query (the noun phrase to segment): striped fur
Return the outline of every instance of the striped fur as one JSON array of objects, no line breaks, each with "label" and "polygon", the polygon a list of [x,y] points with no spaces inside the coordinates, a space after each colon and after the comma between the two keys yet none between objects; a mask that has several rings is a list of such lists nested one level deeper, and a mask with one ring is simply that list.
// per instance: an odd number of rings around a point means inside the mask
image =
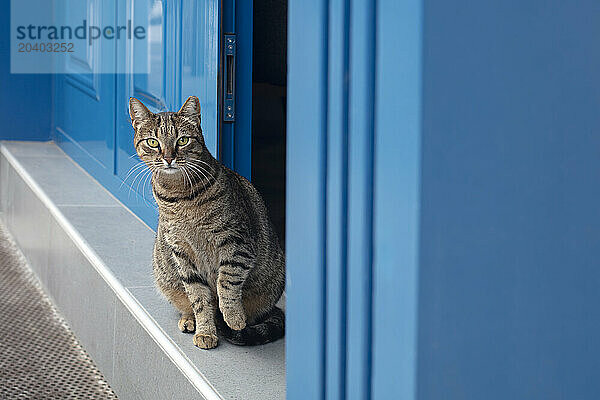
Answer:
[{"label": "striped fur", "polygon": [[178,112],[151,113],[138,99],[130,98],[130,114],[135,132],[134,143],[139,156],[152,172],[152,189],[159,208],[159,222],[153,257],[154,276],[159,289],[182,314],[178,325],[183,332],[195,332],[194,343],[204,349],[216,347],[218,342],[217,332],[235,344],[244,345],[264,344],[284,336],[284,313],[275,306],[284,289],[285,277],[284,255],[267,213],[263,200],[251,183],[241,176],[219,163],[206,148],[200,126],[200,106],[197,97],[190,97]]}]

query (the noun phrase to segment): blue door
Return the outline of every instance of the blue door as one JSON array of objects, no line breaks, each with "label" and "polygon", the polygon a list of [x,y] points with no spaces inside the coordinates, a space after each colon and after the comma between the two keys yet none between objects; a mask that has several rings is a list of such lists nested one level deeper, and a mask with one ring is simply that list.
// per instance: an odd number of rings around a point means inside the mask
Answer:
[{"label": "blue door", "polygon": [[[125,204],[151,226],[155,226],[157,212],[151,195],[147,173],[135,167],[138,162],[132,142],[133,133],[128,114],[128,99],[136,96],[153,112],[177,110],[189,95],[200,97],[202,110],[202,128],[208,149],[217,157],[219,124],[218,79],[220,48],[220,0],[182,0],[178,1],[146,0],[109,1],[87,0],[69,4],[69,9],[62,12],[72,25],[80,24],[83,17],[101,26],[143,26],[146,40],[97,40],[89,47],[89,59],[73,59],[73,74],[57,75],[55,90],[55,139],[67,153],[75,159]],[[114,63],[109,69],[106,63]]]},{"label": "blue door", "polygon": [[[68,55],[65,61],[64,74],[56,75],[55,84],[55,140],[75,159],[90,169],[105,169],[112,172],[114,166],[114,150],[115,74],[100,73],[116,62],[115,53],[115,43],[111,41],[97,41],[87,47]],[[57,25],[65,25],[75,28],[82,25],[83,20],[88,24],[102,25],[114,25],[116,14],[116,7],[114,2],[87,0],[74,2],[57,2],[56,7],[64,8],[56,11]]]}]

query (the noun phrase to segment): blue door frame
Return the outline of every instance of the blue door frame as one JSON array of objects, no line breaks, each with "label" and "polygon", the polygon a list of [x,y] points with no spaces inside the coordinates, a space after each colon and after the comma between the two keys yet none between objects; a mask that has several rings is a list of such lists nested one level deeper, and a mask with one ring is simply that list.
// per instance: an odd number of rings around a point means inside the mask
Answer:
[{"label": "blue door frame", "polygon": [[600,206],[600,118],[600,51],[595,40],[600,34],[600,10],[596,2],[588,2],[482,1],[315,0],[290,2],[288,47],[287,284],[287,393],[289,399],[595,399],[600,391],[600,381],[594,378],[599,366],[600,303]]},{"label": "blue door frame", "polygon": [[[223,164],[236,171],[251,181],[252,157],[252,100],[253,10],[253,2],[240,0],[222,0],[222,33],[235,33],[236,37],[235,76],[235,122],[223,122],[220,137],[220,156]],[[221,69],[226,65],[221,57]]]},{"label": "blue door frame", "polygon": [[373,2],[365,0],[290,2],[288,48],[287,226],[286,239],[288,281],[287,292],[287,391],[288,399],[369,399],[412,399],[415,395],[416,363],[416,292],[417,282],[420,155],[420,72],[421,2],[417,0],[404,2],[386,1]]}]

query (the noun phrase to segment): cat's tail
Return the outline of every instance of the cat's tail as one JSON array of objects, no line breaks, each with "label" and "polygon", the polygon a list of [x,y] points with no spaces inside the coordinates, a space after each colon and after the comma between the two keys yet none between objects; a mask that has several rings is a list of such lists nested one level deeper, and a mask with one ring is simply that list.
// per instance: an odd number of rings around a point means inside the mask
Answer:
[{"label": "cat's tail", "polygon": [[243,329],[238,331],[231,329],[222,319],[219,327],[221,332],[225,339],[234,344],[244,346],[249,346],[260,345],[275,341],[283,337],[285,333],[285,316],[283,311],[276,306],[264,320],[254,325],[247,326]]}]

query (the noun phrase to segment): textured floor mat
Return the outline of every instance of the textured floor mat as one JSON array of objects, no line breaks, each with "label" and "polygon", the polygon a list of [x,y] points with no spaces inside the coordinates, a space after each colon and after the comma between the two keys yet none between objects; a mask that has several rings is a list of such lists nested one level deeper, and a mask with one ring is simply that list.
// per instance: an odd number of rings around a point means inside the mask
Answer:
[{"label": "textured floor mat", "polygon": [[48,297],[43,291],[39,281],[31,270],[22,254],[15,245],[3,225],[0,225],[0,399],[113,399],[117,398],[103,376],[94,364]]}]

